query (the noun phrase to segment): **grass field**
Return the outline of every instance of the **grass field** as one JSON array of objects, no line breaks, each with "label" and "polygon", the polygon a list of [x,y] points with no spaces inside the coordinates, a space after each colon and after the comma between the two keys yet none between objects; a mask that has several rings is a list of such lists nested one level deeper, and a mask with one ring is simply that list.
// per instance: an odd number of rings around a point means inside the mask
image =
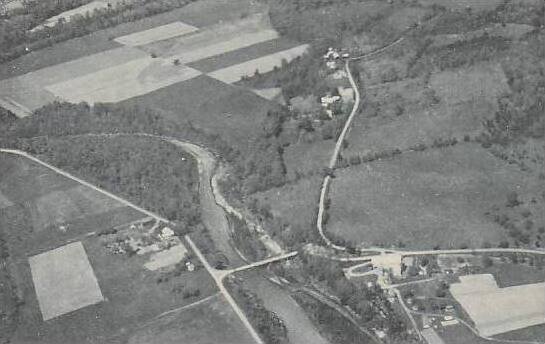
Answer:
[{"label": "grass field", "polygon": [[149,53],[153,53],[159,56],[167,56],[180,59],[181,63],[188,63],[212,56],[235,50],[269,40],[278,38],[278,33],[271,28],[266,17],[262,14],[257,14],[232,22],[228,21],[201,28],[196,32],[190,35],[182,36],[141,46],[142,49]]},{"label": "grass field", "polygon": [[545,283],[529,284],[505,288],[498,288],[493,276],[486,274],[459,277],[462,282],[451,284],[450,291],[455,298],[463,307],[473,321],[480,334],[484,336],[490,336],[527,327],[541,324],[545,322]]},{"label": "grass field", "polygon": [[[397,148],[403,150],[421,143],[430,145],[436,139],[456,138],[459,142],[467,135],[473,138],[483,131],[482,122],[493,117],[497,109],[497,98],[509,90],[504,73],[498,65],[479,65],[469,68],[465,68],[432,74],[430,79],[429,86],[420,79],[407,79],[402,81],[387,83],[369,88],[368,92],[368,101],[378,104],[378,111],[374,114],[364,107],[362,114],[355,118],[352,129],[347,137],[349,144],[346,155],[383,151]],[[397,106],[402,107],[403,111],[399,116],[394,114]],[[428,87],[434,91],[436,100],[432,102]]]},{"label": "grass field", "polygon": [[181,22],[172,22],[174,23],[167,24],[150,29],[137,32],[127,35],[115,38],[115,41],[124,45],[137,46],[148,44],[157,41],[165,40],[170,38],[184,35],[199,30],[195,27]]},{"label": "grass field", "polygon": [[302,175],[314,174],[321,175],[323,171],[327,166],[334,148],[335,143],[331,140],[317,140],[319,141],[308,143],[302,142],[285,148],[283,156],[289,179],[294,179],[297,174]]},{"label": "grass field", "polygon": [[94,273],[81,242],[75,242],[28,258],[42,315],[45,321],[96,303],[103,301],[103,296]]},{"label": "grass field", "polygon": [[154,91],[172,84],[191,79],[201,74],[199,71],[186,66],[176,66],[170,61],[145,57],[116,66],[100,70],[96,72],[59,83],[46,86],[47,90],[59,97],[70,102],[77,103],[84,101],[90,104],[98,102],[117,102]]},{"label": "grass field", "polygon": [[288,39],[282,38],[277,38],[242,48],[199,60],[195,62],[188,63],[189,66],[205,73],[207,73],[233,65],[241,62],[242,61],[247,61],[266,55],[291,48],[299,44],[295,43]]},{"label": "grass field", "polygon": [[[9,250],[12,267],[12,278],[19,294],[24,301],[19,310],[19,325],[12,339],[13,342],[86,343],[101,343],[128,336],[128,331],[162,313],[193,302],[214,292],[215,286],[207,271],[199,268],[194,272],[188,272],[161,268],[173,261],[167,249],[168,257],[144,255],[114,254],[97,233],[146,217],[131,208],[123,207],[63,177],[54,175],[48,170],[18,157],[1,154],[0,159],[0,190],[14,205],[0,209],[0,227]],[[37,222],[32,214],[39,206],[41,219]],[[198,290],[200,295],[186,295],[185,290]],[[161,269],[153,271],[145,267],[149,263]],[[35,227],[48,221],[54,222],[45,228]],[[62,222],[53,214],[63,214]]]},{"label": "grass field", "polygon": [[501,334],[493,337],[502,340],[509,340],[530,341],[534,341],[537,339],[545,338],[545,324],[540,324],[542,325],[537,325]]},{"label": "grass field", "polygon": [[136,104],[147,107],[152,107],[163,111],[165,117],[185,125],[189,120],[192,125],[210,134],[218,135],[238,150],[245,151],[258,129],[260,129],[260,124],[266,113],[274,104],[251,92],[238,87],[233,87],[203,75],[193,79],[164,88],[126,101],[127,104]]},{"label": "grass field", "polygon": [[442,6],[448,9],[459,11],[464,10],[469,7],[475,12],[485,11],[488,10],[492,10],[502,3],[502,0],[460,0],[456,1],[446,0],[418,0],[419,4],[426,6],[430,6],[435,5]]},{"label": "grass field", "polygon": [[112,39],[126,35],[179,21],[199,28],[215,24],[220,21],[226,21],[240,18],[241,14],[248,14],[262,12],[265,7],[249,0],[199,0],[181,8],[142,19],[134,22],[126,23],[110,28],[92,33],[92,34],[56,44],[51,47],[31,52],[5,64],[0,65],[0,80],[20,75],[43,68],[51,66],[122,46]]},{"label": "grass field", "polygon": [[208,73],[210,77],[217,79],[226,83],[234,83],[240,80],[244,76],[251,76],[258,72],[263,74],[272,71],[276,67],[280,67],[284,61],[289,62],[299,56],[303,55],[308,50],[308,44],[304,44],[293,48],[274,53],[261,57],[224,68]]},{"label": "grass field", "polygon": [[319,196],[319,190],[321,181],[320,176],[315,176],[310,178],[304,178],[293,184],[288,184],[279,188],[274,188],[267,191],[254,194],[252,197],[258,200],[258,204],[267,204],[271,206],[271,211],[274,217],[282,219],[291,226],[293,230],[306,232],[314,230],[314,219],[317,211],[316,206]]},{"label": "grass field", "polygon": [[230,306],[221,296],[217,295],[211,299],[196,306],[187,308],[168,316],[163,317],[148,324],[131,336],[128,342],[130,344],[147,344],[151,343],[174,344],[182,343],[187,344],[209,344],[213,343],[238,344],[253,344],[254,341],[239,319],[232,310]]},{"label": "grass field", "polygon": [[477,98],[491,102],[495,102],[498,96],[509,91],[505,74],[499,65],[477,65],[470,68],[450,71],[445,71],[433,74],[430,79],[430,85],[435,91],[438,97],[450,106]]},{"label": "grass field", "polygon": [[446,248],[458,247],[462,244],[479,247],[486,241],[495,244],[506,238],[507,231],[489,219],[485,215],[491,205],[498,202],[503,203],[507,193],[517,189],[522,194],[536,188],[536,183],[526,178],[524,173],[515,167],[495,158],[480,146],[471,144],[458,145],[453,147],[416,152],[407,152],[396,158],[373,162],[337,171],[330,192],[332,203],[328,230],[347,239],[372,245],[388,243],[403,242],[409,247],[428,248],[437,245]]}]

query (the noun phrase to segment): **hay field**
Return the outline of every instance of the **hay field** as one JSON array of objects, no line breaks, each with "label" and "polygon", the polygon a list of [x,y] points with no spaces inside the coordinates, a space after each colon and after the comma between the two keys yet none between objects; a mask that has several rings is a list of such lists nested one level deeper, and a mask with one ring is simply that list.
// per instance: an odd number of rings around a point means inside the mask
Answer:
[{"label": "hay field", "polygon": [[232,344],[253,344],[254,341],[242,324],[227,302],[219,295],[217,295],[196,306],[187,308],[168,316],[161,318],[136,332],[131,337],[128,342],[130,344],[147,344],[151,343],[172,344],[184,343],[185,344],[209,344],[213,343]]},{"label": "hay field", "polygon": [[454,297],[463,307],[475,324],[476,328],[482,336],[490,336],[545,323],[545,283],[529,284],[504,288],[498,288],[492,275],[478,275],[460,276],[460,283],[451,284],[450,291]]},{"label": "hay field", "polygon": [[133,46],[138,46],[148,44],[157,41],[164,40],[175,37],[184,35],[199,30],[195,27],[179,21],[160,26],[150,29],[115,38],[115,41],[124,45]]},{"label": "hay field", "polygon": [[330,190],[331,205],[328,231],[355,242],[376,245],[401,242],[412,248],[428,248],[438,245],[444,248],[456,248],[463,244],[478,248],[486,241],[494,245],[507,238],[507,231],[485,215],[492,203],[505,202],[506,193],[516,190],[522,194],[536,188],[536,184],[517,168],[498,159],[476,144],[459,144],[453,147],[427,150],[423,152],[407,152],[392,159],[380,160],[337,171]]},{"label": "hay field", "polygon": [[239,81],[242,76],[252,76],[257,71],[263,74],[272,71],[276,66],[280,67],[284,59],[288,62],[305,53],[308,48],[308,44],[304,44],[299,46],[265,56],[228,67],[209,73],[208,76],[227,83],[233,83]]},{"label": "hay field", "polygon": [[48,320],[79,309],[103,301],[103,296],[92,268],[87,257],[85,250],[81,242],[75,242],[29,258],[29,262],[36,291],[42,314],[44,320]]},{"label": "hay field", "polygon": [[54,84],[45,87],[48,91],[65,100],[76,103],[85,101],[91,104],[98,102],[117,102],[148,93],[167,86],[196,77],[201,73],[189,67],[181,65],[177,66],[170,61],[147,57],[128,62],[120,65],[104,69],[91,74]]}]

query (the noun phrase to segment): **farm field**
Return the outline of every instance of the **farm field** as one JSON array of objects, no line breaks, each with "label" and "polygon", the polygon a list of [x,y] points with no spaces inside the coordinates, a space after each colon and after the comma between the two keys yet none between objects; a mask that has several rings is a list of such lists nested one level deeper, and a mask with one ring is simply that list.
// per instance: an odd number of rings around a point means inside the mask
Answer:
[{"label": "farm field", "polygon": [[319,198],[319,189],[321,181],[320,176],[312,176],[314,177],[304,178],[296,182],[288,184],[284,186],[253,194],[252,198],[257,200],[258,204],[265,204],[270,205],[273,216],[282,220],[290,225],[294,231],[303,233],[303,235],[308,235],[308,231],[313,229],[316,213],[316,209],[315,205]]},{"label": "farm field", "polygon": [[92,104],[99,102],[116,102],[142,95],[167,86],[196,77],[202,73],[187,66],[176,66],[167,61],[146,57],[106,69],[102,69],[94,73],[46,86],[46,90],[54,94],[58,97],[73,103],[78,103],[82,101]]},{"label": "farm field", "polygon": [[274,53],[278,51],[290,49],[298,45],[298,44],[288,39],[282,38],[277,38],[232,51],[199,60],[199,61],[188,63],[189,66],[205,73],[207,73],[227,67],[238,63],[242,61],[248,61],[266,55]]},{"label": "farm field", "polygon": [[158,40],[142,46],[140,48],[148,53],[163,57],[178,58],[180,62],[185,64],[228,52],[233,51],[256,44],[278,38],[278,33],[271,28],[265,15],[261,14],[256,14],[233,22],[222,22],[202,28],[192,34],[165,40]]},{"label": "farm field", "polygon": [[255,94],[239,87],[232,87],[205,75],[201,75],[193,79],[151,92],[145,95],[124,101],[129,105],[135,104],[162,110],[164,116],[181,124],[186,124],[190,122],[195,127],[209,134],[218,135],[241,152],[246,150],[266,113],[274,104]]},{"label": "farm field", "polygon": [[460,276],[460,283],[451,284],[450,291],[454,297],[462,306],[469,315],[482,336],[490,336],[535,325],[545,323],[545,283],[528,284],[504,288],[498,288],[493,276],[488,274],[477,275]]},{"label": "farm field", "polygon": [[540,324],[542,325],[537,325],[521,329],[500,334],[501,335],[494,336],[494,338],[502,340],[511,340],[532,341],[538,338],[545,338],[545,324]]},{"label": "farm field", "polygon": [[130,344],[147,344],[152,343],[173,344],[177,344],[181,342],[185,344],[209,344],[214,343],[237,344],[253,344],[254,340],[243,326],[240,320],[235,314],[229,304],[218,294],[197,305],[186,308],[169,315],[160,318],[137,330],[135,334],[131,336],[128,342]]},{"label": "farm field", "polygon": [[[469,343],[474,344],[489,344],[490,340],[479,337],[475,334],[469,329],[465,326],[461,324],[457,324],[441,328],[437,332],[446,344],[465,344]],[[497,344],[508,344],[513,342],[498,340],[493,342]]]},{"label": "farm field", "polygon": [[[346,149],[346,156],[396,149],[404,150],[419,144],[431,144],[434,140],[454,138],[461,142],[467,134],[472,138],[482,132],[482,122],[492,117],[497,109],[497,97],[509,90],[504,73],[498,65],[481,65],[473,67],[431,74],[429,86],[434,92],[438,102],[434,105],[426,94],[428,86],[418,79],[387,83],[369,89],[370,101],[378,105],[377,114],[373,115],[364,107],[362,114],[355,118],[352,129],[347,137],[349,145]],[[404,109],[403,113],[395,115],[396,106],[400,106]]]},{"label": "farm field", "polygon": [[[100,193],[85,189],[80,185],[22,158],[1,154],[1,165],[0,191],[13,205],[0,209],[0,223],[13,266],[12,277],[18,293],[24,301],[19,309],[19,324],[12,338],[12,342],[89,343],[109,342],[110,338],[126,337],[131,329],[166,311],[194,302],[215,292],[215,285],[207,272],[199,267],[193,272],[187,272],[175,264],[188,254],[185,243],[174,237],[167,240],[177,242],[171,249],[164,249],[161,242],[152,244],[150,250],[142,243],[159,240],[151,237],[147,228],[135,230],[130,223],[149,222],[146,215],[118,204]],[[132,256],[126,252],[131,247],[137,251]]]},{"label": "farm field", "polygon": [[115,38],[115,41],[123,45],[138,46],[148,44],[156,41],[169,39],[170,38],[184,35],[199,30],[195,27],[179,21],[159,26],[146,30]]},{"label": "farm field", "polygon": [[285,50],[247,61],[231,66],[214,71],[207,74],[211,77],[227,83],[234,83],[240,80],[242,76],[249,76],[254,75],[257,70],[260,73],[266,73],[272,71],[276,67],[280,67],[283,60],[288,62],[305,53],[308,48],[307,43],[296,47]]},{"label": "farm field", "polygon": [[0,80],[22,75],[43,68],[66,62],[108,50],[123,46],[112,39],[126,35],[179,21],[199,28],[212,25],[224,21],[239,19],[243,13],[248,15],[264,11],[264,6],[248,0],[200,0],[191,3],[181,8],[142,19],[134,22],[124,23],[117,26],[59,43],[47,48],[31,52],[5,64],[0,65]]},{"label": "farm field", "polygon": [[331,140],[317,140],[316,142],[306,143],[304,142],[292,145],[285,148],[283,156],[289,179],[295,179],[297,175],[304,176],[310,174],[321,175],[328,164],[335,145],[335,142]]},{"label": "farm field", "polygon": [[349,168],[338,170],[330,190],[331,205],[328,231],[349,240],[370,245],[401,242],[412,248],[429,248],[437,245],[443,248],[456,248],[463,244],[479,248],[485,240],[493,245],[507,238],[507,231],[486,217],[485,213],[493,203],[504,203],[509,192],[516,190],[522,194],[532,193],[540,183],[529,179],[519,169],[496,158],[476,144],[459,144],[453,147],[438,149],[429,149],[423,152],[407,152],[392,159],[380,160]]}]

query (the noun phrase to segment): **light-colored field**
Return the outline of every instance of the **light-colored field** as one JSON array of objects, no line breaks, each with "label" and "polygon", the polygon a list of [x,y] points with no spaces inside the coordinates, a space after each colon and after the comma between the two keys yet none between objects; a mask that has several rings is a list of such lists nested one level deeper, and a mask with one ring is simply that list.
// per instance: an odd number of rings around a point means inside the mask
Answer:
[{"label": "light-colored field", "polygon": [[10,110],[20,117],[23,117],[29,114],[34,110],[55,100],[55,95],[44,88],[49,85],[69,80],[89,74],[94,73],[104,68],[108,68],[141,58],[147,57],[146,53],[137,49],[129,47],[122,47],[95,54],[71,61],[37,70],[14,78],[3,80],[0,84],[0,105]]},{"label": "light-colored field", "polygon": [[509,192],[516,190],[523,194],[537,187],[536,182],[530,180],[519,169],[496,158],[477,144],[459,144],[453,147],[427,150],[423,152],[406,152],[392,159],[376,161],[337,171],[330,190],[331,205],[328,231],[355,242],[375,245],[402,242],[408,247],[429,248],[438,245],[444,248],[456,248],[463,244],[479,248],[485,241],[495,244],[507,238],[507,231],[485,215],[493,202],[503,202]]},{"label": "light-colored field", "polygon": [[492,275],[483,274],[479,275],[460,276],[460,283],[451,284],[450,291],[457,301],[462,305],[473,321],[480,334],[484,336],[490,336],[527,327],[545,323],[545,283],[528,284],[499,289]]},{"label": "light-colored field", "polygon": [[278,38],[278,33],[270,27],[266,17],[260,13],[235,22],[230,22],[222,23],[203,28],[194,34],[180,37],[166,41],[146,45],[141,48],[150,53],[156,54],[159,56],[167,56],[173,59],[178,59],[183,63],[189,63],[246,47],[263,42]]},{"label": "light-colored field", "polygon": [[154,271],[162,268],[171,266],[180,262],[187,254],[187,250],[183,244],[180,243],[165,250],[158,252],[152,254],[149,261],[143,265],[148,269]]},{"label": "light-colored field", "polygon": [[495,102],[498,96],[509,91],[506,77],[500,65],[486,65],[482,64],[470,68],[451,71],[445,71],[433,74],[430,79],[430,85],[441,99],[449,106],[462,102],[479,99],[480,100],[487,100],[491,102]]},{"label": "light-colored field", "polygon": [[6,208],[12,205],[14,204],[4,195],[3,195],[1,191],[0,190],[0,209]]},{"label": "light-colored field", "polygon": [[48,320],[59,316],[102,301],[103,297],[99,285],[81,242],[75,242],[29,258],[32,276],[43,319]]},{"label": "light-colored field", "polygon": [[101,194],[82,185],[79,185],[66,190],[59,190],[51,192],[39,197],[34,201],[34,205],[30,210],[35,230],[40,230],[50,225],[60,224],[85,216],[100,214],[123,206],[123,204]]},{"label": "light-colored field", "polygon": [[138,32],[128,35],[115,38],[115,41],[122,44],[132,46],[138,46],[148,44],[157,41],[164,40],[175,37],[184,35],[199,30],[195,27],[179,21]]},{"label": "light-colored field", "polygon": [[226,83],[233,83],[239,81],[242,76],[252,76],[257,70],[260,73],[266,73],[272,71],[275,66],[281,66],[283,59],[288,62],[305,53],[308,48],[308,44],[304,44],[299,46],[262,57],[225,68],[209,73],[209,76]]},{"label": "light-colored field", "polygon": [[183,65],[176,66],[171,61],[146,57],[113,67],[104,69],[97,72],[48,86],[45,88],[62,99],[75,103],[85,101],[92,104],[96,102],[117,102],[148,93],[175,83],[191,79],[201,74],[199,71]]}]

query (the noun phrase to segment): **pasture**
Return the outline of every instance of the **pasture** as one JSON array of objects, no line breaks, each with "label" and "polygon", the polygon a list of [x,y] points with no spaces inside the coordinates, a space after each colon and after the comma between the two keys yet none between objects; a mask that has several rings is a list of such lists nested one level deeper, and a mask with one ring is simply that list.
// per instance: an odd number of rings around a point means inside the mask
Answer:
[{"label": "pasture", "polygon": [[211,77],[226,83],[234,83],[240,80],[244,76],[253,76],[256,72],[265,73],[272,71],[276,67],[280,67],[284,61],[289,62],[299,56],[303,55],[308,48],[308,44],[304,44],[299,46],[248,61],[214,71],[207,75]]},{"label": "pasture", "polygon": [[493,203],[504,203],[508,193],[514,190],[524,194],[536,189],[538,181],[532,181],[516,167],[498,159],[476,144],[459,144],[454,147],[431,149],[421,152],[405,152],[395,158],[375,161],[337,171],[330,190],[331,205],[328,231],[358,244],[377,245],[400,242],[411,248],[429,248],[437,245],[444,248],[456,248],[463,244],[478,248],[486,241],[494,245],[507,238],[507,231],[485,215]]},{"label": "pasture", "polygon": [[529,284],[504,288],[498,288],[492,275],[483,274],[479,275],[460,276],[460,283],[451,284],[450,291],[454,297],[463,307],[475,324],[476,328],[482,336],[490,336],[527,327],[545,323],[545,283]]},{"label": "pasture", "polygon": [[[138,255],[114,254],[103,233],[126,226],[134,221],[146,218],[144,214],[127,207],[121,206],[99,194],[23,158],[2,154],[0,158],[0,191],[13,205],[0,209],[0,224],[13,265],[12,274],[13,282],[24,301],[20,308],[19,325],[12,338],[13,342],[36,343],[40,342],[59,343],[104,343],[127,337],[130,330],[153,319],[160,314],[193,302],[214,292],[215,285],[207,272],[200,268],[190,273],[171,263],[176,263],[181,254],[186,254],[185,247],[182,243],[170,250],[156,252],[165,254],[157,256],[152,253]],[[38,222],[32,214],[39,206],[41,218]]]},{"label": "pasture", "polygon": [[174,344],[182,343],[187,344],[208,344],[212,343],[233,344],[253,344],[254,341],[240,320],[233,311],[229,304],[219,294],[197,305],[182,309],[166,316],[154,320],[132,334],[128,342],[130,344],[147,344],[151,343]]}]

